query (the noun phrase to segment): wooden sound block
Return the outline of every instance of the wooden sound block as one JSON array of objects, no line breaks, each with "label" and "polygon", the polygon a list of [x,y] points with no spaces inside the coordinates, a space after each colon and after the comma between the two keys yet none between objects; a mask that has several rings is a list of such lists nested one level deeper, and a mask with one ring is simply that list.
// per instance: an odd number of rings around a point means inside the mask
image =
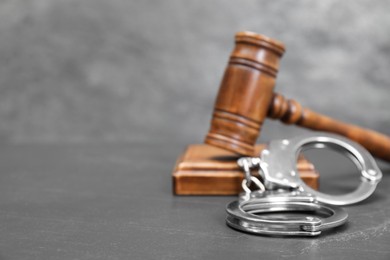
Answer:
[{"label": "wooden sound block", "polygon": [[[226,150],[205,144],[193,144],[188,146],[182,155],[178,158],[172,175],[173,179],[173,193],[177,195],[236,195],[242,191],[241,184],[244,175],[242,171],[238,166],[236,162],[239,157],[235,154]],[[304,158],[300,157],[297,163],[297,168],[300,176],[306,184],[314,189],[318,189],[319,175],[312,164]],[[256,145],[256,151],[258,155],[266,145]]]}]

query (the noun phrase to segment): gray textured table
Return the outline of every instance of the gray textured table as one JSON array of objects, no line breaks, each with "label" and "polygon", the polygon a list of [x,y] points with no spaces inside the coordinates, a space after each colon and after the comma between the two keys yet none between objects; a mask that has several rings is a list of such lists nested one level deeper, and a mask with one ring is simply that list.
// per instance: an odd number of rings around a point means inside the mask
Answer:
[{"label": "gray textured table", "polygon": [[[177,155],[184,149],[184,144],[127,144],[5,145],[0,149],[0,259],[250,259],[282,259],[286,258],[305,259],[390,259],[390,175],[389,164],[381,164],[385,176],[374,195],[363,203],[347,207],[350,217],[347,225],[316,238],[283,238],[254,236],[232,230],[225,225],[225,205],[236,197],[174,197],[171,192],[171,171]],[[352,188],[357,176],[353,173],[342,174],[332,170],[338,164],[330,157],[316,155],[328,170],[321,177],[325,188],[340,193]]]}]

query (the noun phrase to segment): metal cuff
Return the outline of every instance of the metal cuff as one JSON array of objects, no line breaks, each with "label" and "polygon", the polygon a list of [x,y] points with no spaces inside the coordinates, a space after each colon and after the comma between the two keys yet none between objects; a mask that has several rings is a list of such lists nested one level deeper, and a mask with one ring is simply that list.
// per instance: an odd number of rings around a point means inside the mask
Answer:
[{"label": "metal cuff", "polygon": [[[313,196],[298,193],[298,192],[279,193],[271,192],[260,192],[256,194],[252,194],[248,200],[242,200],[231,202],[226,208],[228,215],[225,222],[231,227],[245,232],[265,235],[280,236],[318,236],[322,231],[342,225],[346,222],[348,215],[342,208],[327,205],[317,202]],[[288,212],[295,212],[311,213],[310,215],[304,216],[289,216]],[[275,213],[284,213],[279,216],[271,215]]]},{"label": "metal cuff", "polygon": [[[319,202],[335,205],[347,205],[359,202],[367,198],[374,192],[377,185],[382,177],[382,173],[371,154],[364,148],[358,144],[350,140],[337,135],[326,133],[316,133],[310,134],[286,140],[282,140],[272,141],[267,149],[262,152],[261,157],[266,167],[262,167],[264,178],[264,184],[267,189],[286,188],[299,189],[314,195]],[[300,153],[311,148],[329,148],[346,155],[354,162],[361,174],[361,183],[353,192],[343,195],[331,195],[319,192],[309,187],[300,179],[296,165],[297,159]]]}]

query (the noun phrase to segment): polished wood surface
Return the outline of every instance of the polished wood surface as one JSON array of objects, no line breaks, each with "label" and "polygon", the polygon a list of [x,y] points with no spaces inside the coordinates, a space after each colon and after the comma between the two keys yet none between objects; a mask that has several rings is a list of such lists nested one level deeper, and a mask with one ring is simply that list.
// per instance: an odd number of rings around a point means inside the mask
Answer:
[{"label": "polished wood surface", "polygon": [[230,57],[229,63],[225,72],[216,101],[212,120],[210,130],[205,140],[206,143],[236,152],[240,154],[250,155],[254,155],[254,147],[263,122],[268,112],[268,107],[263,104],[270,104],[275,83],[275,79],[279,68],[279,60],[284,52],[284,48],[283,44],[276,41],[265,36],[247,32],[237,33],[235,39],[236,45]]},{"label": "polished wood surface", "polygon": [[275,119],[279,119],[286,124],[294,124],[317,131],[324,131],[339,134],[344,136],[359,143],[375,156],[384,160],[390,161],[390,138],[387,136],[374,131],[345,123],[315,112],[307,108],[303,108],[299,102],[291,99],[285,99],[282,95],[275,93],[269,108],[268,117]]},{"label": "polished wood surface", "polygon": [[[237,165],[238,156],[232,152],[213,146],[202,144],[194,144],[189,146],[183,154],[178,159],[172,176],[173,180],[173,192],[177,195],[235,195],[241,192],[241,183],[244,176],[243,172]],[[319,175],[312,164],[302,157],[297,161],[297,166],[300,177],[304,180],[306,184],[315,189],[318,189]],[[255,152],[259,155],[261,150],[266,146],[258,144],[255,148]]]},{"label": "polished wood surface", "polygon": [[216,102],[209,132],[206,137],[205,143],[220,147],[244,155],[253,156],[255,144],[261,129],[264,119],[268,116],[274,119],[279,119],[285,123],[297,125],[314,130],[330,132],[342,135],[361,144],[376,157],[390,161],[390,138],[383,134],[339,121],[304,108],[296,100],[287,100],[282,96],[273,92],[280,59],[284,51],[284,44],[264,36],[249,32],[241,32],[236,35],[236,44],[231,56],[222,81]]}]

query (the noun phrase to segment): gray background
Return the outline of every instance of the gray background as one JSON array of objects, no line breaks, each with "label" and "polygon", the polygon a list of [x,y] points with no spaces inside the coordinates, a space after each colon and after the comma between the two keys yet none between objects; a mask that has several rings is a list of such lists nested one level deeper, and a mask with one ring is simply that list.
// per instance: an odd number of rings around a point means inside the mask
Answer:
[{"label": "gray background", "polygon": [[[345,121],[352,122],[390,134],[389,102],[390,64],[390,1],[248,1],[194,1],[166,0],[162,1],[94,0],[14,0],[0,2],[0,205],[0,259],[259,259],[389,259],[390,224],[389,163],[382,166],[384,177],[374,195],[364,202],[346,208],[350,217],[347,225],[316,238],[282,238],[254,236],[235,231],[225,225],[225,205],[237,196],[223,197],[172,196],[171,172],[176,159],[187,143],[201,143],[208,129],[212,107],[226,63],[233,46],[233,36],[239,30],[251,30],[278,39],[286,44],[287,52],[283,58],[275,90],[300,101],[306,106]],[[321,174],[321,190],[333,194],[342,194],[354,189],[359,180],[355,167],[335,155],[311,153],[309,157]],[[260,141],[295,135],[303,130],[267,120]]]},{"label": "gray background", "polygon": [[[0,2],[0,142],[85,142],[108,141],[154,142],[177,141],[183,143],[201,143],[208,129],[214,101],[227,60],[233,46],[233,36],[237,31],[249,30],[267,35],[286,43],[287,51],[283,58],[275,90],[300,101],[303,105],[331,116],[390,134],[389,110],[390,58],[390,1],[303,1],[218,1],[190,1],[168,0],[163,1],[91,0],[14,0]],[[293,127],[283,127],[268,120],[262,135],[262,140],[294,134],[299,130]]]}]

